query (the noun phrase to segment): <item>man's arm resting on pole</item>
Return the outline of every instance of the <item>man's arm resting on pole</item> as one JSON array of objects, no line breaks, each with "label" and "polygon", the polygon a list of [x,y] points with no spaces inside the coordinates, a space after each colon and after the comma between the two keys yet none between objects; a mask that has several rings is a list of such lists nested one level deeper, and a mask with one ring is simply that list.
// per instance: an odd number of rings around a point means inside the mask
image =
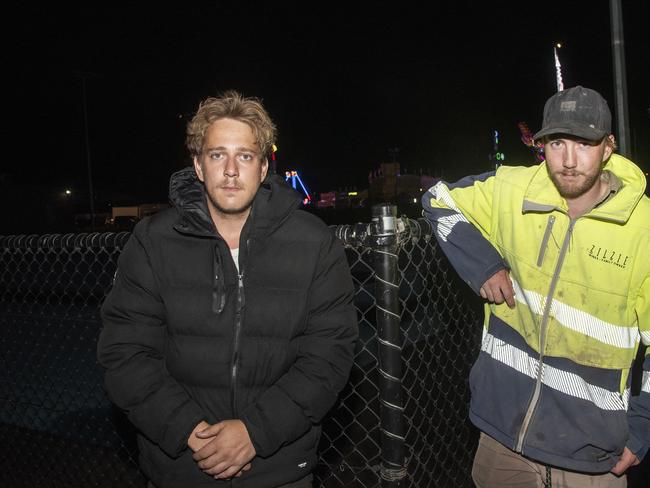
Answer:
[{"label": "man's arm resting on pole", "polygon": [[450,185],[441,181],[426,192],[422,198],[423,214],[432,224],[435,236],[441,248],[458,274],[476,293],[489,300],[499,304],[500,297],[510,305],[515,303],[505,299],[505,295],[511,295],[507,290],[511,286],[500,271],[509,269],[507,264],[489,240],[492,215],[492,195],[495,176],[492,172],[474,177],[468,177]]}]

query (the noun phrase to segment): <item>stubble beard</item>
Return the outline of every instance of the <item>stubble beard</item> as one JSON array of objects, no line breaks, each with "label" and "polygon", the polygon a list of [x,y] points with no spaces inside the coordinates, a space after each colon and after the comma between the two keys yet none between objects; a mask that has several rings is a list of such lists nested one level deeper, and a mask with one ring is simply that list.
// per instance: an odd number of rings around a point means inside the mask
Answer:
[{"label": "stubble beard", "polygon": [[254,194],[242,205],[238,207],[234,207],[226,208],[219,204],[217,198],[208,191],[207,196],[214,209],[221,214],[227,216],[231,217],[244,214],[249,211],[252,206],[254,200],[255,194]]},{"label": "stubble beard", "polygon": [[559,173],[551,173],[551,178],[561,196],[566,199],[573,199],[582,196],[594,187],[600,178],[600,170],[598,172],[592,175],[587,175],[580,173],[576,174],[585,178],[581,181],[577,181],[573,184],[563,181],[561,172]]}]

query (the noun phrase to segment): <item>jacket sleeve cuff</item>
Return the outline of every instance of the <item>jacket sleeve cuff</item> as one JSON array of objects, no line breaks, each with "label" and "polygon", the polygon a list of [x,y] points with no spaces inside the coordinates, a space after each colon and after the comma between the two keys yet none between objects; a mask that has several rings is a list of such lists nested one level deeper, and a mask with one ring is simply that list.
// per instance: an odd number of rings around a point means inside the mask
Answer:
[{"label": "jacket sleeve cuff", "polygon": [[487,280],[492,276],[499,271],[503,269],[509,269],[509,268],[501,256],[495,251],[494,262],[486,268],[484,270],[481,274],[478,275],[476,286],[472,286],[474,283],[469,283],[476,293],[479,295],[480,289]]},{"label": "jacket sleeve cuff", "polygon": [[628,441],[626,447],[636,455],[639,461],[643,461],[644,458],[647,452],[649,447],[647,443],[645,443],[635,435],[631,432]]},{"label": "jacket sleeve cuff", "polygon": [[173,458],[176,458],[183,454],[189,447],[188,442],[189,437],[194,429],[201,421],[205,420],[205,416],[199,407],[194,402],[190,401],[183,407],[182,412],[170,415],[165,432],[158,446],[168,455]]},{"label": "jacket sleeve cuff", "polygon": [[[308,430],[311,426],[311,422],[307,419],[299,406],[287,398],[278,387],[273,387],[266,392],[257,404],[252,405],[243,412],[241,419],[245,425],[257,454],[261,457],[268,457],[278,450],[286,441],[297,438]],[[261,408],[260,404],[282,405],[271,410]]]}]

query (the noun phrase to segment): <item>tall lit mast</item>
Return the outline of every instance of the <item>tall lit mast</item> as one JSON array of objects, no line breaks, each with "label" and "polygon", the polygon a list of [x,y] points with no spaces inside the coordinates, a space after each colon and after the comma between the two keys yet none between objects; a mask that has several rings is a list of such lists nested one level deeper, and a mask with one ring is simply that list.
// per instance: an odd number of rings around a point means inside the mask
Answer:
[{"label": "tall lit mast", "polygon": [[554,53],[556,72],[557,91],[563,91],[564,88],[561,71],[561,67],[557,50],[562,47],[561,43],[557,43],[554,47]]}]

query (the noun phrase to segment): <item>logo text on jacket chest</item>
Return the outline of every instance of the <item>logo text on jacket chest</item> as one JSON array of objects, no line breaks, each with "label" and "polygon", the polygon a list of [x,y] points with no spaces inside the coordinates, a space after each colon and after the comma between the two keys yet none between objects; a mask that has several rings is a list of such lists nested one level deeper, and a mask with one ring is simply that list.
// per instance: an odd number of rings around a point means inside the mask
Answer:
[{"label": "logo text on jacket chest", "polygon": [[592,258],[605,263],[612,264],[621,268],[625,268],[630,261],[631,257],[615,250],[592,244],[587,254]]}]

